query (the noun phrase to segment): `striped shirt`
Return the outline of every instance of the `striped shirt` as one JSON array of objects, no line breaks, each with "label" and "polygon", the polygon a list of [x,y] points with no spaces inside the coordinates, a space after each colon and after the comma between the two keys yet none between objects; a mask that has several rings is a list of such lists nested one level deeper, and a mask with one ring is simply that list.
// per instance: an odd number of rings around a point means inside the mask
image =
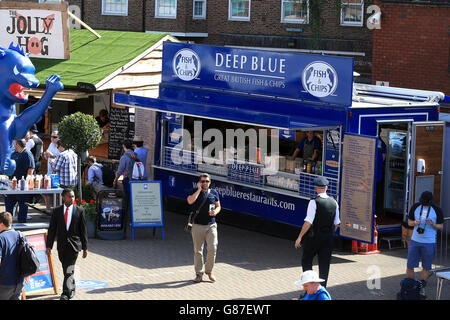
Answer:
[{"label": "striped shirt", "polygon": [[73,150],[69,149],[65,150],[58,155],[53,165],[53,170],[59,174],[60,185],[64,186],[77,185],[77,156]]}]

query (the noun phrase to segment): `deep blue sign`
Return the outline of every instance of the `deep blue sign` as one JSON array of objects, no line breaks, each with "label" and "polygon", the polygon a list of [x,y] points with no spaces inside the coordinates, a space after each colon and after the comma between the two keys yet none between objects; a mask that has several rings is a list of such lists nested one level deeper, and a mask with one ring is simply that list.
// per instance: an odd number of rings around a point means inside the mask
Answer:
[{"label": "deep blue sign", "polygon": [[247,163],[243,162],[234,161],[227,164],[227,176],[230,180],[239,182],[243,182],[251,184],[258,185],[262,186],[264,182],[263,170],[264,166],[263,165]]},{"label": "deep blue sign", "polygon": [[165,42],[163,49],[162,81],[179,84],[222,89],[250,93],[335,104],[339,105],[350,106],[352,102],[353,68],[353,59],[349,58],[304,54],[284,53],[233,48]]}]

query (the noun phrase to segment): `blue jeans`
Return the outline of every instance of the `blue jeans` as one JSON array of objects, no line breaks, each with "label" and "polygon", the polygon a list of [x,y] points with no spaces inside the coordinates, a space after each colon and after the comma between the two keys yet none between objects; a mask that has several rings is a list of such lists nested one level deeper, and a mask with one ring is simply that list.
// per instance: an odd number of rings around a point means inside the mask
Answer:
[{"label": "blue jeans", "polygon": [[28,206],[24,203],[29,202],[30,197],[29,195],[25,195],[21,194],[23,195],[9,195],[5,196],[5,207],[6,211],[12,214],[13,214],[13,210],[16,203],[18,203],[19,207],[18,216],[18,222],[21,223],[26,223],[27,216],[28,210]]}]

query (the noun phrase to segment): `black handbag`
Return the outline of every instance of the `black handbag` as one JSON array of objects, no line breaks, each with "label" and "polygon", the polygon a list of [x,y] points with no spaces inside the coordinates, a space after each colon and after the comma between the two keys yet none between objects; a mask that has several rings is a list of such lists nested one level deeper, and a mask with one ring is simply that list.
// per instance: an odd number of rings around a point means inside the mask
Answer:
[{"label": "black handbag", "polygon": [[200,210],[203,206],[208,198],[209,192],[209,188],[208,191],[203,201],[199,207],[195,212],[193,211],[192,210],[189,214],[188,221],[184,228],[185,231],[189,233],[191,233],[193,223],[195,219],[199,213]]}]

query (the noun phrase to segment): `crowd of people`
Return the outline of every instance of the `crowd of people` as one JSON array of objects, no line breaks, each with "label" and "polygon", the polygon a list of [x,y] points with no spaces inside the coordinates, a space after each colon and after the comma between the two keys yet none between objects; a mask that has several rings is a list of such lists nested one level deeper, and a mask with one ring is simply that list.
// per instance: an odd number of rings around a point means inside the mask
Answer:
[{"label": "crowd of people", "polygon": [[[73,150],[64,148],[59,138],[57,129],[51,132],[48,148],[44,151],[42,139],[38,135],[37,128],[35,124],[29,131],[24,139],[16,139],[11,157],[16,161],[16,168],[14,172],[9,178],[19,178],[45,172],[40,172],[42,160],[47,161],[47,175],[55,174],[59,175],[59,187],[63,189],[62,194],[63,205],[52,208],[51,196],[44,196],[45,210],[51,217],[47,238],[47,255],[51,254],[54,241],[57,240],[57,246],[58,256],[63,268],[64,278],[61,300],[70,300],[75,294],[75,280],[73,276],[75,263],[79,252],[83,249],[83,258],[87,258],[87,232],[85,211],[82,207],[75,204],[75,194],[72,188],[78,185],[78,170],[77,166],[78,156]],[[16,264],[18,253],[18,239],[19,233],[13,229],[13,221],[16,214],[18,223],[25,223],[28,215],[28,204],[33,201],[33,196],[25,194],[5,195],[5,212],[0,212],[0,300],[16,300],[21,298],[25,278],[16,275]],[[112,169],[105,170],[103,165],[93,156],[87,155],[85,160],[87,168],[87,184],[91,184],[96,192],[104,188],[118,188],[119,177],[123,176],[122,184],[128,209],[129,207],[129,182],[132,178],[133,164],[136,160],[141,162],[144,169],[142,179],[147,179],[147,173],[145,167],[148,149],[144,147],[144,140],[137,135],[133,140],[128,140],[123,143],[124,153],[120,160],[118,169],[115,173]],[[101,112],[97,120],[103,129],[109,125],[109,120],[107,112]],[[111,178],[104,176],[112,172]]]},{"label": "crowd of people", "polygon": [[[57,240],[58,256],[63,268],[64,278],[61,300],[70,300],[75,294],[74,266],[79,252],[83,251],[82,257],[86,259],[88,242],[85,213],[84,209],[74,203],[75,195],[70,186],[77,185],[77,155],[73,150],[64,148],[59,140],[57,131],[51,132],[51,142],[44,153],[42,149],[42,141],[36,135],[36,130],[32,129],[25,139],[15,140],[15,150],[10,157],[16,161],[17,166],[13,176],[20,177],[30,175],[39,170],[41,158],[47,161],[47,174],[58,174],[62,193],[63,204],[52,209],[50,199],[45,198],[46,209],[52,213],[47,238],[47,254],[51,254],[54,241]],[[302,300],[331,300],[331,294],[327,289],[335,232],[341,223],[338,202],[327,194],[329,181],[324,176],[317,176],[314,181],[316,196],[309,201],[305,220],[297,238],[294,243],[295,248],[302,248],[301,264],[303,273],[295,284],[303,288]],[[211,185],[211,176],[207,173],[201,173],[196,186],[187,196],[186,200],[193,212],[191,233],[193,244],[193,255],[195,276],[193,280],[196,284],[202,282],[204,273],[214,283],[217,279],[213,272],[218,246],[218,234],[216,218],[221,211],[221,207],[219,194]],[[433,203],[433,193],[426,191],[421,196],[420,201],[412,206],[408,216],[408,224],[413,230],[406,265],[406,278],[414,279],[414,270],[422,260],[421,287],[421,295],[425,296],[426,283],[429,276],[436,243],[436,232],[443,229],[443,214],[441,209]],[[17,258],[17,233],[12,227],[12,215],[15,205],[18,204],[18,222],[26,222],[29,197],[22,195],[7,195],[5,199],[6,212],[0,212],[0,299],[20,299],[24,279],[15,274],[15,262]],[[122,186],[127,210],[123,216],[128,216],[130,192],[129,185],[133,177],[133,166],[136,161],[144,162],[144,169],[148,150],[143,145],[143,139],[137,136],[132,140],[123,141],[123,154],[120,159],[112,184],[114,188],[118,186],[119,177],[123,176]],[[103,173],[103,167],[94,156],[86,156],[87,183],[92,185],[95,190],[99,190],[107,183]],[[317,154],[313,137],[310,133],[298,149],[307,149],[311,158],[316,159]],[[313,259],[318,256],[318,275],[313,269]],[[203,255],[205,241],[207,250],[206,261]],[[147,172],[143,170],[142,179],[147,179]]]}]

